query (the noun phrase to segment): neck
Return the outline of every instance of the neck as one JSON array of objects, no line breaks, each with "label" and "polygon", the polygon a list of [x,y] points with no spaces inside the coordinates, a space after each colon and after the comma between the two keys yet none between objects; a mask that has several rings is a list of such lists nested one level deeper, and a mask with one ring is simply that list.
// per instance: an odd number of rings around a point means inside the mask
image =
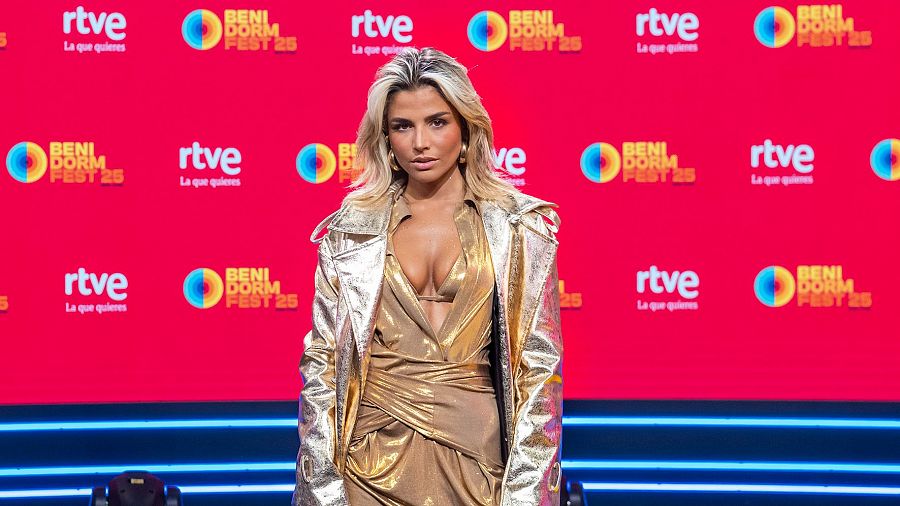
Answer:
[{"label": "neck", "polygon": [[465,194],[465,184],[461,170],[457,166],[440,179],[431,183],[423,183],[410,178],[408,179],[404,195],[409,202],[430,201],[462,201]]}]

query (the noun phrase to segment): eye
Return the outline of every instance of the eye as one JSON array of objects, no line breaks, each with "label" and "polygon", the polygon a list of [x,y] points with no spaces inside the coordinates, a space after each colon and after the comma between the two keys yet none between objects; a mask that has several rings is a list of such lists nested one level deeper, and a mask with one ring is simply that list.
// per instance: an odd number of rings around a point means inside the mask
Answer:
[{"label": "eye", "polygon": [[447,124],[446,120],[439,118],[437,118],[432,121],[433,126],[439,127],[443,126]]},{"label": "eye", "polygon": [[405,129],[409,127],[409,124],[405,123],[396,123],[391,126],[392,131],[400,131]]}]

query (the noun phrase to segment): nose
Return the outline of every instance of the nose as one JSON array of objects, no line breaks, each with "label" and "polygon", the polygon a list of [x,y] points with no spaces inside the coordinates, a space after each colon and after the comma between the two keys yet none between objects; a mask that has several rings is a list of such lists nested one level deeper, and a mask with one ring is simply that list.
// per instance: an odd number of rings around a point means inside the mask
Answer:
[{"label": "nose", "polygon": [[416,128],[414,139],[414,149],[421,152],[429,148],[428,143],[427,133],[425,128]]}]

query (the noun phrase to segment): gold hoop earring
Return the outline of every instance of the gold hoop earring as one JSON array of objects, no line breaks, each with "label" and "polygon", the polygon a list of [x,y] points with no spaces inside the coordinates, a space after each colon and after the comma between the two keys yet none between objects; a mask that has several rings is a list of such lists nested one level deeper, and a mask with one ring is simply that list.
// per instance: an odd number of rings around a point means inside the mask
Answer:
[{"label": "gold hoop earring", "polygon": [[389,163],[392,170],[396,172],[403,172],[391,148],[389,148],[388,153]]},{"label": "gold hoop earring", "polygon": [[388,154],[389,164],[392,171],[398,172],[402,172],[402,169],[399,164],[394,154],[387,134],[383,134],[384,139],[386,146],[388,150]]},{"label": "gold hoop earring", "polygon": [[458,164],[462,165],[466,165],[466,161],[467,149],[468,147],[466,142],[462,142],[462,148],[459,156],[458,163]]}]

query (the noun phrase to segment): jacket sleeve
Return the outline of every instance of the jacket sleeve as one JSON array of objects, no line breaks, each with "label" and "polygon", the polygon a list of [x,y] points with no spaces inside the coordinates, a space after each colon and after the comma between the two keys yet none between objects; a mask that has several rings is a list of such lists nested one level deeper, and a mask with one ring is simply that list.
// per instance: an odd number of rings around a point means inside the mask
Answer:
[{"label": "jacket sleeve", "polygon": [[[563,347],[560,322],[560,300],[556,254],[555,254],[545,279],[535,281],[541,287],[534,317],[521,348],[521,356],[513,373],[516,399],[514,432],[503,484],[502,506],[536,505],[558,505],[561,475],[559,460],[562,425],[562,359]],[[554,241],[560,218],[547,206],[535,211],[550,219],[551,225],[538,215],[523,224]]]},{"label": "jacket sleeve", "polygon": [[299,425],[300,447],[297,458],[296,483],[292,502],[293,506],[322,505],[347,505],[348,501],[342,478],[338,472],[334,462],[336,433],[335,424],[336,403],[335,386],[335,330],[339,287],[333,263],[329,240],[321,240],[318,250],[318,263],[315,273],[315,290],[312,312],[312,328],[304,337],[304,350],[300,365],[300,370],[304,383],[301,393]]}]

